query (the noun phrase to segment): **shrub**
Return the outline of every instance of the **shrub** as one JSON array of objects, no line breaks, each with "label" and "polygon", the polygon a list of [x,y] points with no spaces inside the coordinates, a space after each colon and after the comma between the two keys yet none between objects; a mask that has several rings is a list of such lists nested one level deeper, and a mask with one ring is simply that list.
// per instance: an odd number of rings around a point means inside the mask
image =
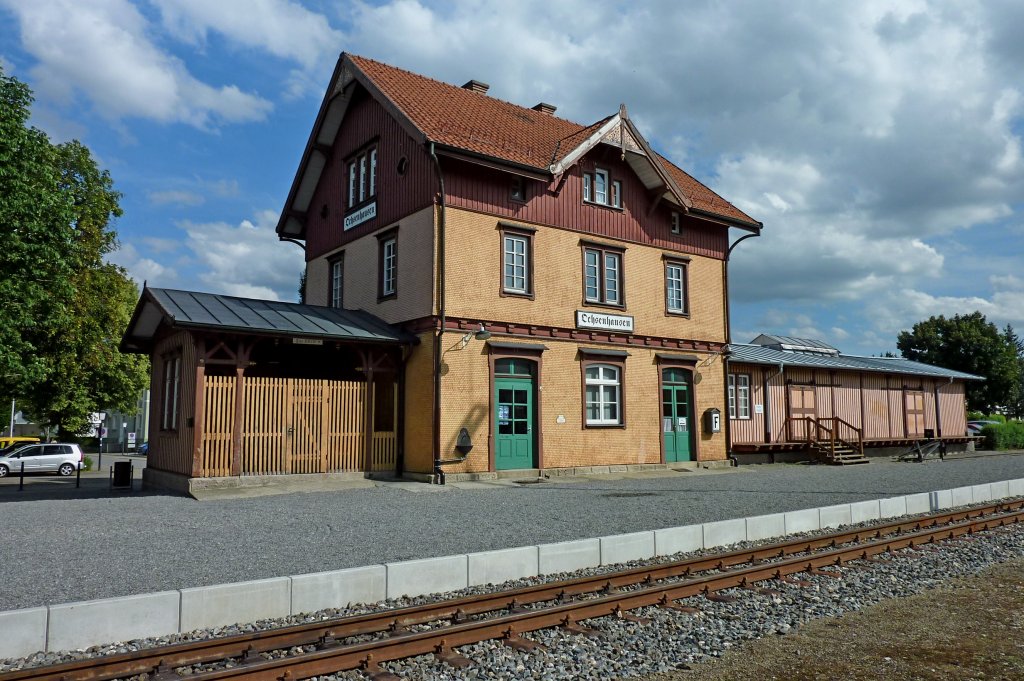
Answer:
[{"label": "shrub", "polygon": [[984,427],[981,432],[985,439],[986,448],[994,450],[1024,449],[1024,422],[1018,421],[1012,421],[1007,423],[991,424]]},{"label": "shrub", "polygon": [[986,415],[979,411],[968,411],[966,418],[969,421],[987,420]]},{"label": "shrub", "polygon": [[83,462],[84,462],[84,470],[88,471],[93,469],[93,462],[92,458],[88,456],[84,456]]},{"label": "shrub", "polygon": [[1006,423],[1006,419],[1005,415],[999,414],[990,414],[984,419],[987,420],[996,421],[1000,423]]}]

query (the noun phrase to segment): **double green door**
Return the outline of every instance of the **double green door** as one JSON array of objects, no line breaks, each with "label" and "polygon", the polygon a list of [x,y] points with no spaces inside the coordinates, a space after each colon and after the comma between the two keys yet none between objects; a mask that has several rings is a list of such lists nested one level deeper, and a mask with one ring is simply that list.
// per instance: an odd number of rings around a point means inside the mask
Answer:
[{"label": "double green door", "polygon": [[662,427],[665,459],[668,463],[692,460],[691,447],[691,434],[695,427],[692,416],[690,389],[688,379],[683,372],[667,368],[663,376],[662,399]]},{"label": "double green door", "polygon": [[522,469],[534,468],[533,397],[533,383],[531,378],[496,378],[495,382],[497,435],[495,439],[495,466],[497,470]]}]

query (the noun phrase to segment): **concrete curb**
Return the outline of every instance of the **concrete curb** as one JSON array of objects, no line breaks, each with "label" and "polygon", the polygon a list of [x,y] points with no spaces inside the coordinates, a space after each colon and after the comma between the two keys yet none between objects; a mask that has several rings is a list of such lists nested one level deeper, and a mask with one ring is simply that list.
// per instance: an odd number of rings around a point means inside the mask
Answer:
[{"label": "concrete curb", "polygon": [[0,658],[19,658],[41,651],[79,649],[120,640],[157,636],[298,614],[357,603],[372,603],[404,595],[418,596],[531,576],[573,571],[598,566],[727,545],[741,541],[766,539],[880,518],[888,518],[1024,495],[1024,478],[979,485],[744,518],[603,537],[375,565],[332,571],[0,612]]}]

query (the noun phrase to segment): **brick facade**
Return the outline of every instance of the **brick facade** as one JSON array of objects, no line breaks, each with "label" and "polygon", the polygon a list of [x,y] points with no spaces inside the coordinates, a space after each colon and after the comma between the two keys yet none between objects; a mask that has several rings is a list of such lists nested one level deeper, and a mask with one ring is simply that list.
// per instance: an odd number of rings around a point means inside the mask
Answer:
[{"label": "brick facade", "polygon": [[[483,473],[497,469],[497,439],[508,445],[510,435],[521,435],[517,445],[532,448],[533,466],[544,469],[666,463],[663,427],[683,421],[681,414],[664,418],[662,369],[677,365],[689,378],[689,457],[699,462],[727,459],[726,432],[705,433],[702,416],[710,408],[727,414],[721,351],[728,339],[724,279],[730,226],[757,232],[761,225],[648,147],[624,109],[587,127],[361,58],[343,55],[313,132],[277,232],[307,240],[307,303],[328,304],[330,261],[344,253],[343,307],[363,309],[417,334],[420,342],[405,353],[402,470],[414,474],[434,474],[437,460],[458,459],[457,439],[464,428],[474,446],[463,461],[443,464],[445,473]],[[532,378],[530,431],[500,433],[494,361],[502,352],[537,362]],[[617,385],[621,424],[586,424],[584,363],[602,361],[589,352],[603,349],[609,365],[622,368]],[[359,208],[346,199],[350,155],[377,148],[375,216],[345,232],[343,218]],[[607,249],[620,262],[619,305],[597,305],[585,299],[585,248]],[[522,295],[504,290],[504,230],[513,230],[529,239],[529,290]],[[398,227],[398,296],[379,299],[379,235]],[[584,332],[577,311],[632,318],[632,330]],[[685,269],[685,312],[667,310],[666,264]],[[614,290],[615,276],[605,276],[606,256],[601,256],[600,288]],[[434,380],[440,383],[440,421],[434,422]],[[444,281],[444,331],[437,291]],[[503,467],[525,460],[504,452]],[[445,253],[439,253],[442,204]],[[481,324],[491,338],[475,338]],[[681,440],[676,456],[687,457]]]}]

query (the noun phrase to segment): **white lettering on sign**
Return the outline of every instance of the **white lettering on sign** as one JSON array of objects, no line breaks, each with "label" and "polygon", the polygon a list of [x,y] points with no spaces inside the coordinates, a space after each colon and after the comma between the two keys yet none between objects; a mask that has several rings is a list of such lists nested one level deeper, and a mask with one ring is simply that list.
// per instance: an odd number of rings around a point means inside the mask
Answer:
[{"label": "white lettering on sign", "polygon": [[634,331],[634,317],[627,315],[619,315],[603,313],[597,313],[580,310],[576,310],[576,324],[577,328],[589,328],[630,333]]},{"label": "white lettering on sign", "polygon": [[349,215],[344,218],[343,225],[343,229],[346,231],[360,224],[376,217],[376,202],[373,202]]},{"label": "white lettering on sign", "polygon": [[324,341],[322,339],[304,338],[292,338],[292,343],[299,345],[305,345],[322,346]]}]

